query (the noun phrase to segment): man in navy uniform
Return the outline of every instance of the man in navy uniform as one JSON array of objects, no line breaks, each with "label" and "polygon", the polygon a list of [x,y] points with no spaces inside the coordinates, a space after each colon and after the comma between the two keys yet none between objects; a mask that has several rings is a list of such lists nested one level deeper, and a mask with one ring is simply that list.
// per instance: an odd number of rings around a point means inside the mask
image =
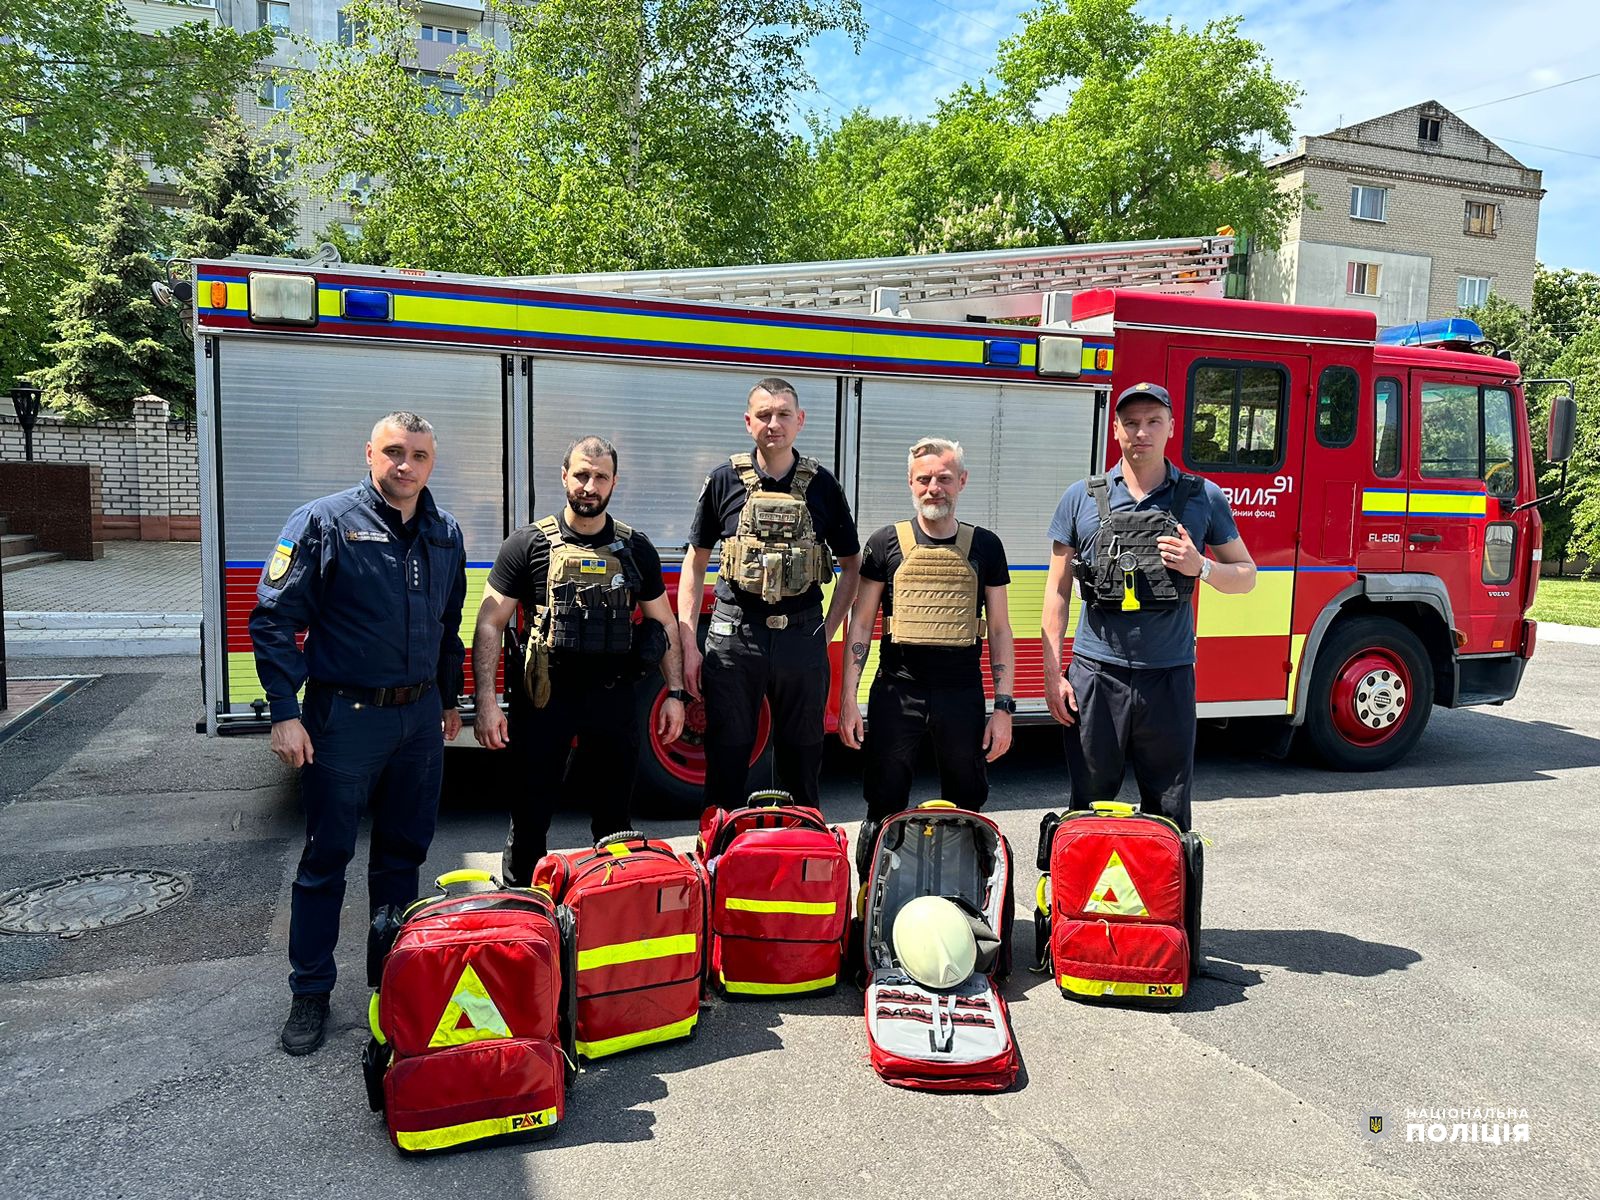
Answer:
[{"label": "man in navy uniform", "polygon": [[[286,764],[300,769],[308,835],[293,888],[290,928],[291,1010],[280,1039],[289,1055],[306,1055],[320,1047],[336,972],[334,958],[348,862],[353,858],[361,812],[370,802],[373,824],[368,874],[370,911],[417,898],[419,872],[433,836],[442,775],[443,740],[456,738],[461,723],[456,711],[464,657],[460,629],[466,585],[463,535],[455,520],[436,506],[426,484],[434,466],[436,443],[430,423],[411,412],[393,412],[375,424],[365,451],[371,475],[353,488],[312,502],[293,512],[263,572],[249,624],[260,678],[270,706],[272,751]],[[304,708],[296,696],[304,684]],[[295,639],[304,630],[304,651]]]}]

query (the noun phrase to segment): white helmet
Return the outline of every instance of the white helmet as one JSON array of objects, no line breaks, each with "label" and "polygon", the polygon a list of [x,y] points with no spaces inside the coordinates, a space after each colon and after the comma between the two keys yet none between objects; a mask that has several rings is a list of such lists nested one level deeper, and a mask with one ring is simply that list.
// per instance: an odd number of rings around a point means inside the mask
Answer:
[{"label": "white helmet", "polygon": [[975,937],[968,916],[952,901],[938,896],[920,896],[906,903],[895,918],[892,931],[892,943],[898,964],[917,982],[931,989],[950,989],[962,983],[974,970],[977,953]]}]

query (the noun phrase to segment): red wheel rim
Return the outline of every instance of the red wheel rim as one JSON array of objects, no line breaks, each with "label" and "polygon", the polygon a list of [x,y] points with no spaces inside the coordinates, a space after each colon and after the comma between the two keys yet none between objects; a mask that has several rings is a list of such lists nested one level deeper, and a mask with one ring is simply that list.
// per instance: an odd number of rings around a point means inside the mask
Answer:
[{"label": "red wheel rim", "polygon": [[[667,698],[665,688],[657,692],[648,716],[648,732],[651,752],[659,764],[675,779],[694,786],[703,786],[705,781],[705,741],[706,715],[703,700],[690,700],[686,705],[684,732],[671,744],[663,744],[658,733],[659,714]],[[763,699],[750,765],[754,765],[764,751],[770,735],[770,708]]]},{"label": "red wheel rim", "polygon": [[1404,660],[1394,652],[1380,647],[1366,647],[1353,654],[1337,671],[1330,697],[1331,713],[1337,731],[1347,742],[1362,746],[1375,746],[1392,738],[1407,722],[1411,706],[1419,700],[1414,696],[1411,677]]}]

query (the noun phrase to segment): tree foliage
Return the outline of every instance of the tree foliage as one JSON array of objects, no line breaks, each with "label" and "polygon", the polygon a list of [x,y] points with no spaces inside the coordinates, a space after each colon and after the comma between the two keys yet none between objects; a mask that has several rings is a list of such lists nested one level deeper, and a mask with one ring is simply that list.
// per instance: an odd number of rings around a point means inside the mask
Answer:
[{"label": "tree foliage", "polygon": [[43,348],[55,361],[33,374],[48,407],[76,419],[129,415],[133,399],[146,394],[158,395],[181,410],[192,405],[190,349],[173,314],[155,304],[150,285],[165,274],[148,251],[163,238],[158,217],[141,194],[147,180],[142,166],[127,155],[116,160],[105,185],[96,223],[86,234],[77,276],[63,288],[54,310],[54,340]]},{"label": "tree foliage", "polygon": [[114,155],[120,151],[143,154],[158,168],[185,163],[198,146],[210,114],[226,106],[256,59],[271,51],[270,33],[239,34],[230,28],[196,22],[158,33],[135,32],[120,0],[6,0],[0,7],[0,382],[34,364],[53,300],[72,267],[72,243],[79,229],[93,218]]},{"label": "tree foliage", "polygon": [[181,232],[174,253],[183,258],[222,258],[232,254],[277,255],[287,252],[294,242],[296,205],[285,183],[274,177],[273,151],[258,142],[235,112],[227,112],[212,125],[200,154],[181,175],[180,187],[190,205],[181,217]]},{"label": "tree foliage", "polygon": [[393,0],[355,0],[349,12],[359,32],[352,47],[319,45],[316,69],[302,80],[287,122],[301,137],[302,161],[322,175],[313,186],[332,196],[360,175],[382,182],[365,215],[362,243],[387,261],[400,265],[503,274],[702,265],[762,260],[771,242],[769,223],[783,181],[789,99],[809,84],[800,53],[815,33],[840,28],[858,38],[864,30],[857,0],[544,0],[536,5],[490,0],[510,34],[508,49],[486,42],[464,47],[452,57],[459,99],[413,69],[412,6]]}]

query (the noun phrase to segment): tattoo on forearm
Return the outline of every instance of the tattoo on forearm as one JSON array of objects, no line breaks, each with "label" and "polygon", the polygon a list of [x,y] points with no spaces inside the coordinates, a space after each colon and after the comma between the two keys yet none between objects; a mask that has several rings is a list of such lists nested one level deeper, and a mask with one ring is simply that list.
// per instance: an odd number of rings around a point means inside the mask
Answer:
[{"label": "tattoo on forearm", "polygon": [[860,641],[856,641],[851,643],[851,652],[854,663],[859,668],[864,667],[868,654],[868,644]]},{"label": "tattoo on forearm", "polygon": [[992,674],[995,687],[997,692],[1001,689],[1007,670],[1005,664],[992,664]]},{"label": "tattoo on forearm", "polygon": [[494,692],[494,682],[502,648],[501,633],[492,627],[480,627],[476,632],[472,654],[474,671],[475,691],[486,696]]}]

